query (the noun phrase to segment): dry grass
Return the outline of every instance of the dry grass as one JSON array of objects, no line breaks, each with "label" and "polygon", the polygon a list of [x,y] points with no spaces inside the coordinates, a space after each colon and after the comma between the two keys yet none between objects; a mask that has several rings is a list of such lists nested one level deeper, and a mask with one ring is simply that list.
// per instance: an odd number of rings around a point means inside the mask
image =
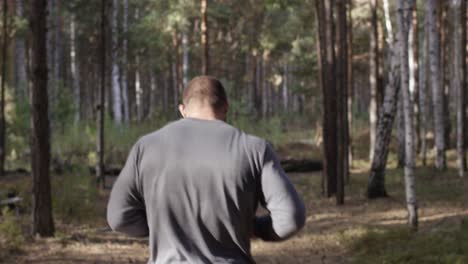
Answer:
[{"label": "dry grass", "polygon": [[[452,241],[444,241],[443,237],[450,237],[458,232],[468,214],[466,179],[461,179],[456,176],[456,171],[452,168],[441,174],[429,168],[417,169],[417,190],[420,208],[420,228],[417,234],[413,234],[406,230],[406,213],[403,188],[403,171],[394,167],[394,160],[391,156],[387,176],[387,186],[391,198],[368,201],[364,196],[367,180],[368,163],[362,160],[355,162],[350,181],[346,189],[346,202],[344,206],[336,207],[334,199],[322,198],[320,186],[320,173],[306,173],[290,175],[295,185],[304,198],[308,212],[306,227],[295,237],[283,243],[267,243],[256,240],[252,242],[252,252],[258,263],[416,263],[423,258],[419,254],[430,255],[431,246],[440,244],[451,245]],[[30,239],[21,247],[21,251],[11,255],[3,261],[7,263],[146,263],[148,255],[146,247],[146,241],[127,238],[117,234],[105,231],[104,209],[109,192],[97,193],[96,216],[83,224],[71,223],[67,224],[59,223],[57,237],[50,239]],[[404,251],[406,246],[420,247],[427,251]],[[434,263],[452,263],[439,258],[434,258],[439,261]],[[464,251],[456,251],[448,254],[464,254]],[[457,238],[466,244],[465,236]],[[418,263],[431,263],[430,258]],[[446,260],[460,260],[450,256]],[[401,250],[393,254],[392,248]],[[453,160],[453,152],[448,155]],[[396,261],[392,256],[400,257]],[[434,241],[427,245],[426,241]]]}]

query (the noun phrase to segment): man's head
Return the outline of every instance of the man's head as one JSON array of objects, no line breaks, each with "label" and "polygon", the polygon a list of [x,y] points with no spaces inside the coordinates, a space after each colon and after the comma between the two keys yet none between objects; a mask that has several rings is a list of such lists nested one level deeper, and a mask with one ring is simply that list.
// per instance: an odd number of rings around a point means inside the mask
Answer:
[{"label": "man's head", "polygon": [[228,109],[228,103],[226,93],[223,86],[220,81],[210,76],[198,76],[191,80],[184,89],[183,96],[183,103],[179,105],[179,110],[183,117],[189,117],[203,119],[216,119],[225,120]]}]

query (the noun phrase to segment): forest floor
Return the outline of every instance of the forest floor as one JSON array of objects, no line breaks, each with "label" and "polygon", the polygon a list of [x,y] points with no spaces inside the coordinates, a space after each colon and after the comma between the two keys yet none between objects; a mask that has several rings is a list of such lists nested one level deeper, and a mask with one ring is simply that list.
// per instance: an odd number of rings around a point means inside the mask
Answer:
[{"label": "forest floor", "polygon": [[[466,228],[468,220],[468,190],[466,189],[468,178],[460,179],[453,168],[454,164],[450,163],[451,169],[441,174],[430,168],[421,168],[417,170],[417,192],[419,200],[419,217],[420,223],[418,232],[414,233],[406,228],[406,213],[403,180],[403,170],[396,168],[391,158],[387,175],[387,187],[390,197],[373,201],[366,200],[365,195],[367,181],[368,163],[359,160],[354,163],[350,180],[346,187],[346,200],[344,206],[336,206],[334,198],[325,198],[321,196],[321,172],[290,174],[291,179],[304,198],[307,208],[307,220],[305,228],[294,238],[282,243],[266,243],[258,240],[252,241],[252,254],[258,263],[468,263],[468,252],[461,247],[468,245],[468,235],[459,235],[461,228]],[[94,206],[97,215],[78,221],[64,221],[56,220],[56,237],[47,239],[37,238],[28,238],[16,249],[2,255],[0,246],[0,262],[9,263],[146,263],[148,255],[146,241],[141,239],[133,239],[109,231],[105,221],[105,208],[110,190],[97,192]],[[25,176],[0,180],[10,184],[29,179]],[[450,252],[442,251],[443,257],[437,249],[444,250],[444,246],[452,248]],[[453,160],[453,153],[448,157]],[[417,247],[417,251],[410,248]]]}]

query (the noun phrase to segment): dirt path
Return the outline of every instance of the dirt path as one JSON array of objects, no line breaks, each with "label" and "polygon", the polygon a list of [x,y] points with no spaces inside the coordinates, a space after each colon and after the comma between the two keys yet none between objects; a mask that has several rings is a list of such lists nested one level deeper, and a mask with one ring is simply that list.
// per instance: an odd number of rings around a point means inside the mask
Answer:
[{"label": "dirt path", "polygon": [[[346,241],[350,239],[357,238],[365,232],[366,228],[397,226],[404,225],[406,220],[406,214],[403,198],[391,198],[369,202],[362,196],[365,186],[363,176],[351,176],[356,178],[349,187],[345,206],[337,207],[333,199],[327,199],[320,196],[320,173],[291,174],[294,183],[305,199],[308,210],[307,225],[299,235],[283,243],[267,243],[257,240],[252,242],[252,252],[258,263],[349,263],[349,252],[347,252]],[[59,224],[56,238],[48,239],[38,239],[23,246],[22,251],[6,261],[6,263],[132,263],[146,263],[148,255],[145,240],[132,239],[106,230],[104,216],[89,227]],[[431,230],[444,221],[452,221],[468,215],[468,209],[464,203],[456,203],[440,200],[420,203],[420,225],[423,232]],[[101,197],[102,203],[106,203],[106,194]]]}]

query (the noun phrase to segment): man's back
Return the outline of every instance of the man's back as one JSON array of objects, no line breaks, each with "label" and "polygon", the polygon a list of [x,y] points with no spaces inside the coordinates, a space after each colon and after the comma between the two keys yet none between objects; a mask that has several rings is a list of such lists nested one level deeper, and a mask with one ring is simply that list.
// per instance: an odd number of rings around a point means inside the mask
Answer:
[{"label": "man's back", "polygon": [[[269,145],[262,139],[248,135],[222,121],[187,118],[172,123],[159,130],[140,139],[134,147],[124,168],[112,191],[108,209],[108,219],[112,229],[136,236],[149,236],[150,250],[150,263],[253,263],[250,252],[250,239],[254,234],[265,240],[282,240],[294,234],[304,223],[304,206],[291,184],[283,172]],[[255,214],[258,203],[262,204],[270,211],[271,215],[256,219]]]}]

